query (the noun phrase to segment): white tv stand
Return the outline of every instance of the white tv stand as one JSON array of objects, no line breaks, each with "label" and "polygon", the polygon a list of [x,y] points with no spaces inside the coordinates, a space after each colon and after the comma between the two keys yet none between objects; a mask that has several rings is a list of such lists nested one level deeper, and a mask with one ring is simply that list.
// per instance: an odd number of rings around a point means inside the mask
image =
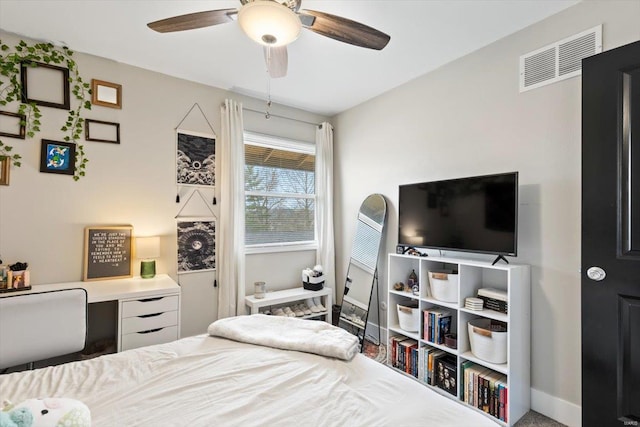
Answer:
[{"label": "white tv stand", "polygon": [[[388,259],[387,308],[387,325],[390,339],[396,336],[409,338],[418,342],[419,353],[424,354],[425,348],[442,350],[455,358],[457,366],[457,392],[453,395],[424,382],[424,366],[419,366],[420,371],[417,380],[422,384],[468,407],[473,407],[464,401],[464,378],[461,372],[463,363],[470,362],[507,376],[508,394],[508,410],[506,423],[486,413],[491,419],[502,425],[514,425],[530,408],[530,269],[528,265],[505,264],[445,257],[422,257],[390,253]],[[508,327],[507,351],[508,359],[505,364],[496,364],[481,360],[471,352],[467,322],[478,317],[506,322]],[[442,307],[452,313],[451,332],[457,333],[457,348],[452,348],[423,339],[424,321],[423,311]],[[435,299],[430,293],[429,271],[453,268],[458,270],[457,298],[456,302],[446,302]],[[508,292],[508,314],[486,309],[477,312],[465,308],[465,297],[476,297],[477,290],[484,287],[495,288]],[[408,332],[400,328],[397,307],[399,302],[416,301],[420,310],[420,324],[418,332]],[[397,282],[406,283],[412,269],[418,274],[419,294],[394,290],[393,285]],[[389,349],[387,363],[392,366],[391,349]]]}]

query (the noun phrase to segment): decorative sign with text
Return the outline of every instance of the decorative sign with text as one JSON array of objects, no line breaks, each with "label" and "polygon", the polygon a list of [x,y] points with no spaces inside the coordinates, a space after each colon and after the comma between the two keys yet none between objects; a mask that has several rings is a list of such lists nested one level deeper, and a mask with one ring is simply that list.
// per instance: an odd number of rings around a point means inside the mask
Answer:
[{"label": "decorative sign with text", "polygon": [[132,226],[93,226],[85,228],[83,281],[101,280],[132,277]]}]

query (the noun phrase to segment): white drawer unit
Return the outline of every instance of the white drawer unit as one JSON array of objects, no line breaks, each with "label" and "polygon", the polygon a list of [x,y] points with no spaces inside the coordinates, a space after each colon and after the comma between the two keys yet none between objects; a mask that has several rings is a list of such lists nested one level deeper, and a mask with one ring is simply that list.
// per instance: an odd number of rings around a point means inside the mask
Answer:
[{"label": "white drawer unit", "polygon": [[134,348],[173,341],[179,338],[179,294],[170,294],[168,295],[151,296],[143,298],[120,301],[120,314],[118,352]]},{"label": "white drawer unit", "polygon": [[169,327],[147,330],[123,335],[121,341],[121,351],[130,349],[173,341],[178,338],[178,327],[175,325]]},{"label": "white drawer unit", "polygon": [[178,310],[144,315],[125,318],[122,319],[122,335],[143,331],[166,327],[170,326],[174,326],[178,324]]},{"label": "white drawer unit", "polygon": [[165,312],[178,310],[178,295],[172,296],[163,296],[147,298],[135,300],[122,301],[121,318],[123,319],[131,317]]}]

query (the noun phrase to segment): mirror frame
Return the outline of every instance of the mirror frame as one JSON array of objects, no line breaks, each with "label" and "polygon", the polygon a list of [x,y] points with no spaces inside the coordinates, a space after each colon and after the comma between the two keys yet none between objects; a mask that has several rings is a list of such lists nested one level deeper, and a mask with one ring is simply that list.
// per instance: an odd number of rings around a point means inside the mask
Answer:
[{"label": "mirror frame", "polygon": [[[91,87],[92,99],[92,104],[107,107],[121,109],[122,107],[122,85],[96,79],[92,79]],[[112,102],[101,99],[98,97],[99,87],[104,87],[114,89],[116,90],[116,103]]]},{"label": "mirror frame", "polygon": [[[366,197],[359,207],[357,218],[356,232],[349,255],[349,260],[340,309],[338,316],[338,326],[356,335],[359,339],[362,351],[364,347],[363,344],[365,338],[374,292],[376,292],[376,302],[378,299],[378,266],[380,254],[380,249],[383,243],[388,209],[388,203],[382,194],[374,193]],[[364,326],[358,326],[347,317],[342,315],[345,304],[345,299],[352,288],[353,280],[350,274],[352,266],[360,264],[365,265],[353,257],[354,249],[358,230],[358,226],[361,221],[366,224],[360,217],[363,213],[363,208],[366,202],[373,196],[379,196],[384,210],[380,223],[367,216],[371,221],[380,226],[380,238],[376,252],[375,265],[373,267],[366,265],[367,269],[364,271],[372,270],[371,275],[371,284],[366,311],[358,305],[348,302],[349,306],[352,306],[364,311],[364,316],[360,319],[364,322]],[[345,328],[345,323],[350,326]],[[361,302],[355,299],[351,299],[357,302]]]}]

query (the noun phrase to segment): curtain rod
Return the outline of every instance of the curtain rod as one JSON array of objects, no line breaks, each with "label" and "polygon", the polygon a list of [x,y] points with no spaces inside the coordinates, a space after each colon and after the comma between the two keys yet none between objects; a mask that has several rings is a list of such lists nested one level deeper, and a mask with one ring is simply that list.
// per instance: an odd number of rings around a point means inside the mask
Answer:
[{"label": "curtain rod", "polygon": [[275,114],[269,113],[270,112],[261,111],[245,107],[243,107],[243,110],[252,112],[264,115],[266,114],[270,117],[275,117],[288,120],[295,121],[315,126],[322,128],[322,123],[315,123],[299,119],[292,118]]}]

